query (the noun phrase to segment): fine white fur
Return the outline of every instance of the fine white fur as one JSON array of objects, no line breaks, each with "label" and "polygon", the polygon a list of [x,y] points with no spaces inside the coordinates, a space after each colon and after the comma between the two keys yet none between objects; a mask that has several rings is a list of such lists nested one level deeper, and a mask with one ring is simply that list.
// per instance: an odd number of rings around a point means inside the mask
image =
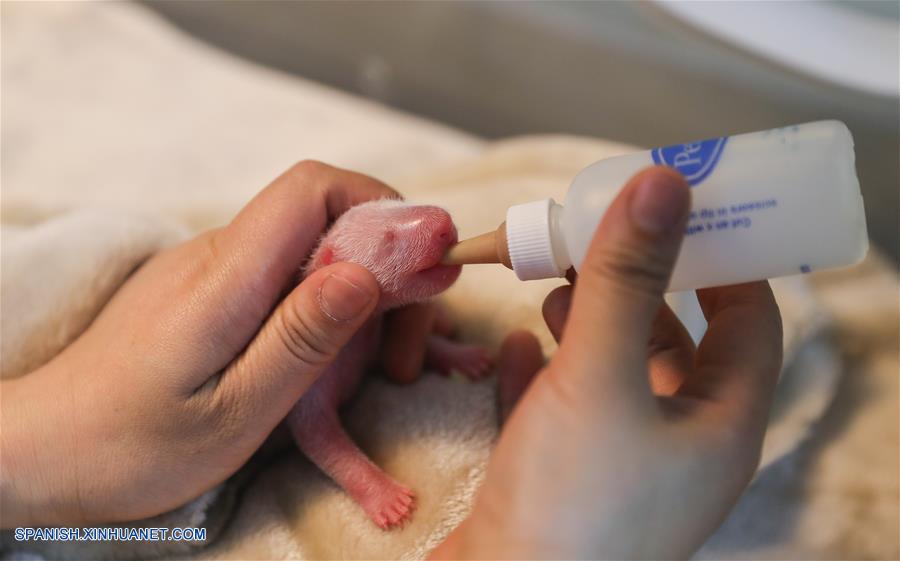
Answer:
[{"label": "fine white fur", "polygon": [[[306,275],[322,266],[322,257],[326,251],[333,251],[332,262],[344,261],[362,265],[376,277],[382,290],[382,310],[430,298],[445,288],[415,279],[413,275],[436,262],[436,248],[433,236],[440,214],[447,212],[439,207],[412,204],[398,199],[381,199],[363,203],[351,208],[338,218],[321,240],[305,270]],[[415,224],[409,226],[410,216],[416,216]]]}]

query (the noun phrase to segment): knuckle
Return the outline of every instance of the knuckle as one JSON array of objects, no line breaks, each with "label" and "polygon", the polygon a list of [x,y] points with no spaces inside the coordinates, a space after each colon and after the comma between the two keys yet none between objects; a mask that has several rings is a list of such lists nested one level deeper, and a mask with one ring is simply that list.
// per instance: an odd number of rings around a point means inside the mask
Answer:
[{"label": "knuckle", "polygon": [[660,255],[655,252],[635,247],[625,246],[605,248],[598,258],[585,264],[585,272],[592,276],[601,280],[605,283],[630,292],[637,292],[656,295],[662,293],[667,287],[671,270],[671,264]]},{"label": "knuckle", "polygon": [[200,254],[201,258],[210,263],[216,263],[221,262],[223,253],[222,244],[222,233],[221,228],[217,228],[205,232],[197,236],[196,240],[202,246],[203,250]]},{"label": "knuckle", "polygon": [[[221,384],[217,381],[207,389],[192,396],[191,411],[190,417],[197,426],[204,427],[215,427],[216,440],[230,440],[240,433],[247,417],[251,412],[251,406],[256,400],[255,389],[248,384],[244,384],[239,381],[237,376],[232,376],[227,384]],[[218,377],[230,375],[222,372]]]},{"label": "knuckle", "polygon": [[333,182],[335,168],[316,160],[301,160],[289,168],[282,176],[283,183],[293,190],[299,189],[316,191],[324,193],[327,189],[328,185]]},{"label": "knuckle", "polygon": [[292,166],[289,171],[289,174],[295,175],[319,175],[328,172],[334,168],[320,161],[312,159],[305,159],[299,161]]},{"label": "knuckle", "polygon": [[321,367],[327,365],[332,358],[333,345],[321,323],[313,320],[299,306],[288,304],[282,307],[275,324],[277,333],[284,348],[300,363],[312,367]]},{"label": "knuckle", "polygon": [[195,287],[202,286],[207,283],[209,278],[214,278],[218,275],[226,262],[225,257],[226,253],[222,247],[222,233],[220,228],[204,232],[189,242],[190,252],[190,259],[187,264],[178,271],[178,277],[186,282],[188,286]]}]

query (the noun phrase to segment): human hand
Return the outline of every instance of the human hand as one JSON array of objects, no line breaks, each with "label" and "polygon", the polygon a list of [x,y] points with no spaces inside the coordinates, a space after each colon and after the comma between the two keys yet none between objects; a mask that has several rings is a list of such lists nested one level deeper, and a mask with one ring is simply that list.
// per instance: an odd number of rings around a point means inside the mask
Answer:
[{"label": "human hand", "polygon": [[245,462],[377,306],[379,287],[367,269],[350,263],[338,263],[319,270],[296,286],[300,269],[327,223],[351,206],[370,199],[397,196],[393,190],[370,178],[313,162],[303,162],[282,175],[250,202],[230,224],[160,253],[143,265],[119,290],[89,328],[56,358],[25,377],[2,383],[2,476],[0,490],[3,527],[125,520],[151,516],[183,504],[227,478]]},{"label": "human hand", "polygon": [[[557,288],[545,301],[544,316],[560,345],[556,354],[532,381],[506,423],[490,461],[486,479],[469,518],[431,556],[435,558],[667,559],[689,557],[721,522],[752,477],[757,466],[768,413],[781,362],[781,318],[767,282],[700,290],[697,295],[710,326],[698,348],[662,298],[681,243],[689,209],[690,189],[679,174],[669,169],[651,168],[635,176],[610,207],[596,233],[576,285]],[[541,351],[533,335],[521,331],[508,337],[500,354],[501,398],[504,385],[524,387],[542,365]]]}]

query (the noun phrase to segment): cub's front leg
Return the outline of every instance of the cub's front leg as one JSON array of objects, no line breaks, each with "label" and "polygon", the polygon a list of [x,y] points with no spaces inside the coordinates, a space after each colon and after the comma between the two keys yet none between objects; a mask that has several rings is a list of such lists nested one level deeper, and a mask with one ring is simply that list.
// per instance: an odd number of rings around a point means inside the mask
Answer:
[{"label": "cub's front leg", "polygon": [[408,306],[388,314],[386,318],[385,340],[382,349],[381,361],[386,374],[391,380],[401,383],[409,383],[417,379],[425,366],[445,375],[458,371],[471,380],[482,379],[490,373],[493,363],[489,350],[482,346],[451,340],[452,324],[444,311],[435,303],[426,302]]}]

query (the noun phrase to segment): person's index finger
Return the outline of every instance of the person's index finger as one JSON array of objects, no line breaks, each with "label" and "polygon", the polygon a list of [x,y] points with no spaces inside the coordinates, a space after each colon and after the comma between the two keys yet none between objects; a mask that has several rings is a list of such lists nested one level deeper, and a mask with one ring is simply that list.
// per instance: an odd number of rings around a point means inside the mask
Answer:
[{"label": "person's index finger", "polygon": [[398,192],[384,183],[367,175],[339,168],[313,160],[306,160],[295,165],[272,183],[282,182],[289,184],[288,189],[306,190],[311,186],[320,190],[324,196],[324,200],[327,220],[331,222],[352,207],[368,201],[385,198],[403,199]]},{"label": "person's index finger", "polygon": [[229,299],[229,307],[240,306],[244,318],[260,323],[284,290],[297,281],[300,271],[321,235],[331,221],[352,206],[370,200],[398,196],[396,192],[384,184],[366,176],[312,161],[298,163],[278,177],[253,198],[228,225],[213,234],[210,243],[213,262],[208,274],[217,278],[219,298]]},{"label": "person's index finger", "polygon": [[387,198],[394,199],[403,199],[399,193],[387,185],[371,177],[358,173],[334,168],[337,172],[334,183],[329,183],[325,185],[326,203],[326,208],[329,221],[332,221],[352,207],[368,201]]},{"label": "person's index finger", "polygon": [[698,298],[709,325],[697,352],[697,377],[685,391],[727,403],[729,411],[737,415],[762,416],[768,409],[781,366],[783,349],[781,320],[778,307],[768,283],[763,281],[732,286],[698,290]]},{"label": "person's index finger", "polygon": [[251,266],[260,266],[267,271],[270,265],[291,275],[302,266],[328,223],[353,206],[371,200],[400,197],[398,193],[383,183],[367,176],[333,167],[316,161],[304,161],[295,165],[277,178],[251,201],[222,232],[223,246],[229,244],[250,246]]},{"label": "person's index finger", "polygon": [[306,160],[296,164],[280,175],[258,194],[241,211],[234,221],[239,221],[243,215],[252,215],[276,200],[287,207],[295,219],[298,211],[324,211],[324,221],[332,221],[352,207],[365,202],[385,198],[402,198],[399,193],[381,181],[363,174],[339,168],[313,160]]}]

